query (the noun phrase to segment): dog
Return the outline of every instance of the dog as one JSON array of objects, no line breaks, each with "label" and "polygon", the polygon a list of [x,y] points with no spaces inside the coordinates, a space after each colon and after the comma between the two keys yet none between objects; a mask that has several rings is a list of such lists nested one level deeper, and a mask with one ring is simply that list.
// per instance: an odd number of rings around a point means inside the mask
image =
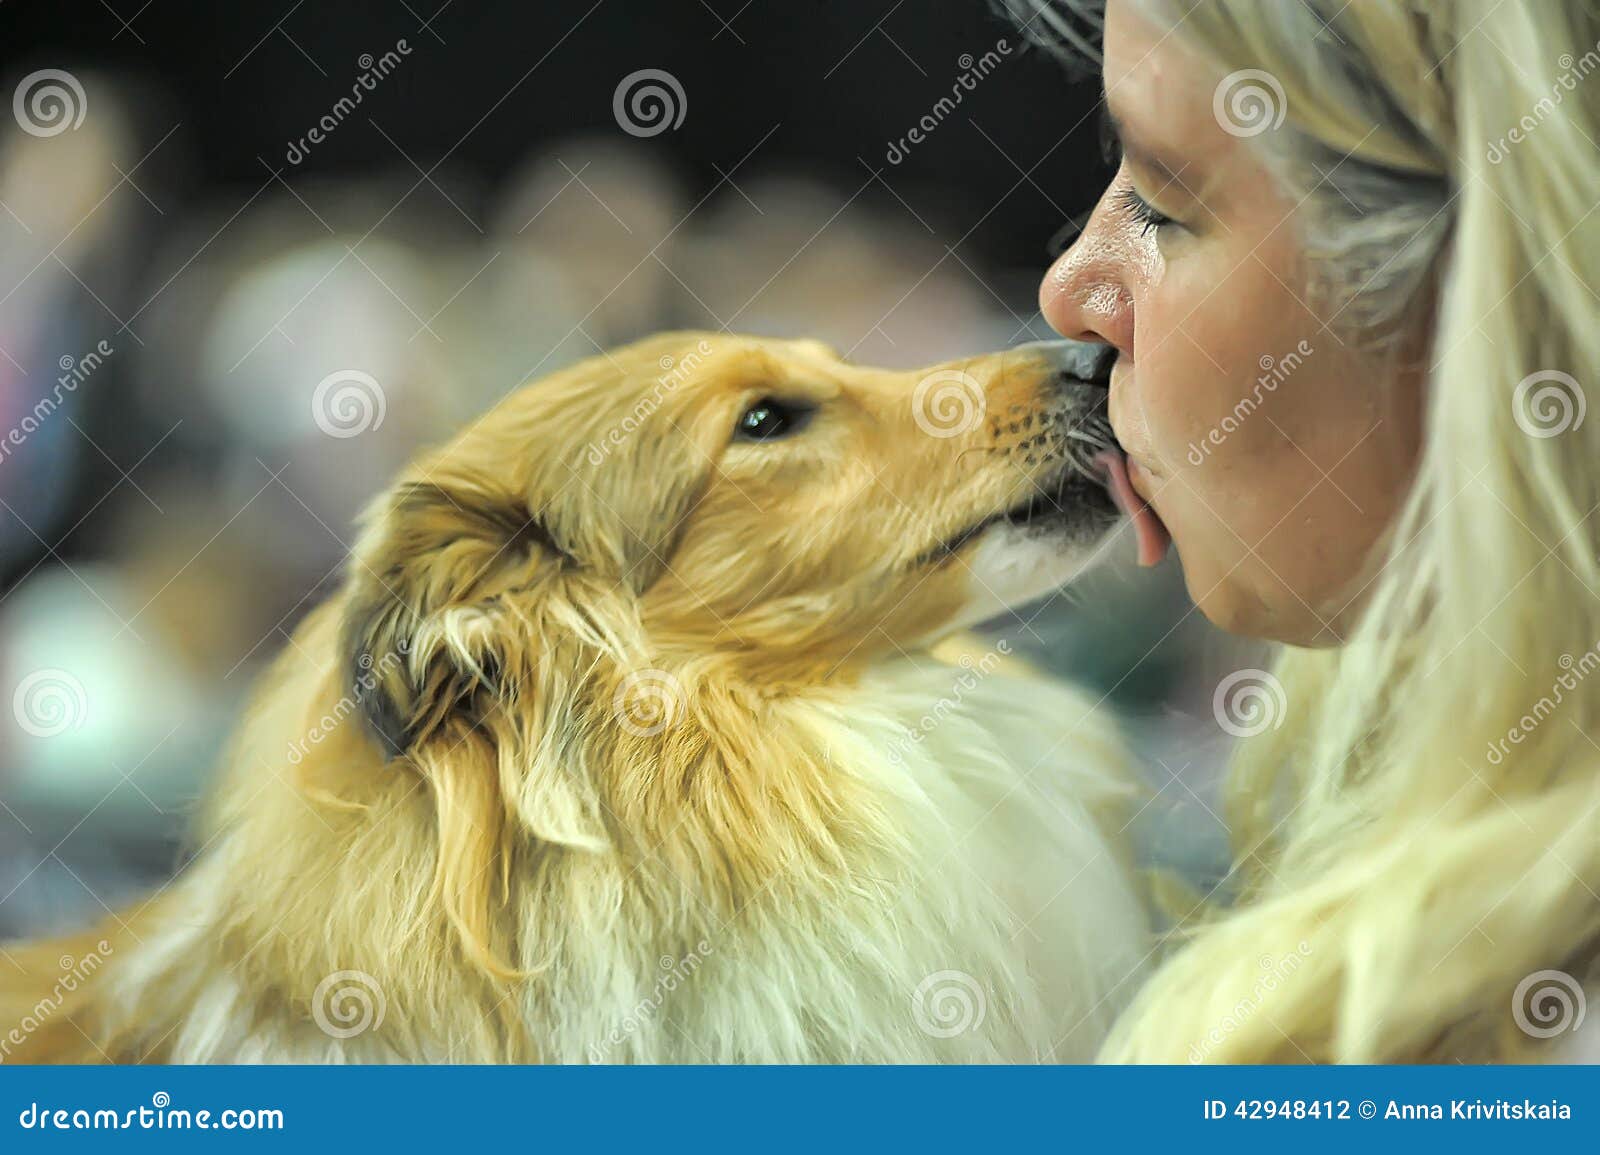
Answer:
[{"label": "dog", "polygon": [[[964,627],[1057,589],[1102,553],[1122,522],[1093,462],[1114,445],[1106,419],[1106,350],[1045,342],[910,373],[852,366],[821,343],[688,332],[660,335],[574,365],[513,393],[443,447],[420,458],[368,510],[340,592],[307,616],[261,686],[199,825],[195,858],[163,892],[78,938],[10,947],[0,970],[0,1014],[19,1023],[0,1058],[30,1062],[409,1062],[894,1063],[1088,1060],[1136,983],[1150,928],[1120,834],[1132,780],[1113,726],[1079,693],[1029,674],[1003,644],[934,657]],[[63,990],[61,955],[98,961]]]}]

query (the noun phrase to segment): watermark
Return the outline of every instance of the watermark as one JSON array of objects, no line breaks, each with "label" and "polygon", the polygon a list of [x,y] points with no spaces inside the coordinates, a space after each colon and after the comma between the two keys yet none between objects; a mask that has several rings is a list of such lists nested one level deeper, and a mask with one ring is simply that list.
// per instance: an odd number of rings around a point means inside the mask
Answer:
[{"label": "watermark", "polygon": [[317,1026],[330,1037],[343,1040],[352,1038],[381,1027],[385,1017],[387,1002],[382,988],[373,976],[357,969],[332,972],[319,982],[312,995],[312,1016]]},{"label": "watermark", "polygon": [[897,165],[905,159],[914,147],[926,141],[963,100],[966,94],[976,90],[977,83],[991,74],[1011,52],[1011,46],[1005,38],[1000,38],[992,49],[975,58],[971,53],[962,53],[957,62],[961,70],[948,95],[940,97],[928,111],[902,137],[888,143],[886,159],[890,165]]},{"label": "watermark", "polygon": [[589,1045],[589,1058],[591,1063],[602,1063],[613,1049],[623,1043],[657,1015],[669,996],[693,977],[712,950],[710,943],[702,939],[695,947],[681,958],[675,959],[669,955],[662,955],[658,961],[660,973],[656,977],[651,993],[640,999],[617,1025],[612,1028],[600,1041]]},{"label": "watermark", "polygon": [[675,676],[662,670],[651,668],[631,673],[619,684],[613,696],[613,712],[623,729],[638,737],[652,737],[670,728],[678,719],[684,709],[684,691],[681,683]]},{"label": "watermark", "polygon": [[1012,648],[1008,640],[1000,639],[993,648],[977,659],[965,654],[961,655],[957,663],[961,670],[953,684],[949,695],[941,697],[897,739],[888,752],[889,761],[896,766],[904,764],[906,756],[913,746],[920,744],[960,707],[962,699],[998,668],[1003,657],[1010,655]]},{"label": "watermark", "polygon": [[88,353],[76,358],[65,354],[56,362],[61,371],[51,392],[39,400],[30,411],[0,441],[0,462],[4,462],[59,409],[63,402],[94,374],[115,350],[107,341],[102,339]]},{"label": "watermark", "polygon": [[686,118],[687,100],[682,84],[670,73],[659,69],[641,69],[627,75],[618,84],[613,95],[613,113],[619,127],[631,136],[649,138],[680,127]]},{"label": "watermark", "polygon": [[363,695],[372,692],[378,685],[382,676],[394,671],[401,663],[409,647],[406,639],[401,639],[394,650],[386,654],[376,667],[370,654],[362,654],[357,662],[362,672],[354,680],[351,692],[341,697],[330,710],[322,714],[305,734],[291,743],[287,753],[289,764],[298,766],[312,749],[320,744],[343,724],[350,716],[358,711]]},{"label": "watermark", "polygon": [[386,415],[386,395],[380,384],[371,375],[357,369],[343,369],[330,374],[319,383],[314,392],[311,405],[313,419],[322,432],[335,438],[346,439],[380,428]]},{"label": "watermark", "polygon": [[694,373],[703,359],[711,354],[712,348],[708,341],[701,339],[692,351],[677,359],[663,354],[658,363],[662,372],[651,391],[636,402],[632,410],[617,424],[587,446],[586,458],[591,465],[597,466],[603,463],[613,450],[621,446],[651,416],[658,410],[663,401]]},{"label": "watermark", "polygon": [[39,998],[17,1023],[13,1024],[0,1039],[0,1063],[8,1058],[14,1049],[23,1045],[29,1036],[44,1026],[64,1005],[68,996],[76,992],[96,973],[107,958],[115,952],[109,941],[102,939],[86,954],[76,960],[70,955],[63,955],[58,961],[59,975],[49,993]]},{"label": "watermark", "polygon": [[1583,387],[1572,375],[1558,370],[1539,370],[1522,379],[1515,388],[1512,401],[1512,415],[1519,428],[1530,436],[1542,439],[1554,437],[1580,427],[1586,415],[1586,397]]},{"label": "watermark", "polygon": [[1258,976],[1251,989],[1200,1041],[1191,1045],[1188,1056],[1189,1064],[1204,1063],[1215,1049],[1256,1014],[1272,994],[1282,988],[1311,956],[1312,949],[1308,942],[1301,941],[1294,950],[1278,959],[1263,955],[1258,961],[1262,974]]},{"label": "watermark", "polygon": [[932,437],[947,438],[963,435],[976,428],[982,420],[986,409],[986,397],[982,388],[972,376],[958,369],[942,369],[929,374],[918,382],[912,397],[913,416],[919,428]]},{"label": "watermark", "polygon": [[1547,1039],[1568,1032],[1575,1032],[1582,1026],[1586,1013],[1586,1001],[1582,984],[1570,974],[1559,970],[1548,969],[1530,973],[1519,982],[1512,995],[1512,1014],[1517,1027],[1532,1038]]},{"label": "watermark", "polygon": [[58,69],[41,69],[25,76],[14,91],[13,108],[15,119],[24,132],[36,137],[49,138],[79,127],[83,122],[87,108],[87,97],[82,85],[72,73]]},{"label": "watermark", "polygon": [[301,138],[288,142],[285,155],[289,165],[298,165],[308,156],[313,147],[322,143],[347,119],[364,100],[365,94],[375,91],[378,81],[388,77],[412,51],[406,39],[401,37],[392,49],[375,58],[371,53],[362,53],[357,62],[362,71],[351,86],[350,96],[341,96],[323,116]]},{"label": "watermark", "polygon": [[1250,394],[1240,399],[1229,414],[1197,441],[1190,443],[1186,457],[1191,465],[1198,467],[1203,464],[1214,448],[1221,446],[1262,404],[1266,397],[1270,395],[1316,351],[1308,341],[1302,339],[1291,351],[1277,358],[1264,354],[1257,363],[1261,371]]},{"label": "watermark", "polygon": [[1282,725],[1287,709],[1286,693],[1278,678],[1262,669],[1246,668],[1227,675],[1217,685],[1213,698],[1213,710],[1216,721],[1225,732],[1237,738],[1253,737]]},{"label": "watermark", "polygon": [[281,1131],[285,1129],[284,1111],[274,1108],[226,1108],[216,1113],[209,1109],[192,1110],[172,1107],[170,1093],[158,1091],[152,1095],[150,1104],[121,1111],[112,1109],[56,1108],[32,1102],[18,1114],[18,1123],[25,1130],[268,1130]]},{"label": "watermark", "polygon": [[1505,736],[1489,744],[1486,749],[1486,759],[1490,765],[1500,766],[1509,754],[1509,747],[1522,744],[1563,702],[1567,694],[1573,692],[1588,675],[1600,667],[1600,641],[1576,658],[1569,654],[1562,654],[1556,662],[1564,672],[1552,684],[1549,693],[1540,697],[1518,721],[1506,731]]},{"label": "watermark", "polygon": [[87,694],[81,681],[68,670],[48,668],[31,672],[20,681],[13,694],[13,713],[19,728],[33,737],[50,738],[81,727],[87,717],[88,707]]},{"label": "watermark", "polygon": [[962,971],[946,970],[929,974],[917,986],[911,997],[912,1016],[918,1028],[931,1037],[950,1038],[977,1030],[987,1017],[987,999],[982,988],[972,976]]},{"label": "watermark", "polygon": [[1261,69],[1244,69],[1230,73],[1219,82],[1213,94],[1213,112],[1217,123],[1227,134],[1243,138],[1253,137],[1280,127],[1286,115],[1287,99],[1281,83],[1275,76]]},{"label": "watermark", "polygon": [[1600,42],[1576,59],[1571,53],[1563,53],[1556,62],[1562,71],[1550,88],[1550,93],[1535,103],[1530,113],[1525,114],[1497,140],[1490,140],[1485,155],[1491,164],[1498,165],[1505,159],[1511,149],[1525,140],[1554,113],[1557,107],[1563,103],[1566,94],[1574,91],[1578,83],[1600,68]]}]

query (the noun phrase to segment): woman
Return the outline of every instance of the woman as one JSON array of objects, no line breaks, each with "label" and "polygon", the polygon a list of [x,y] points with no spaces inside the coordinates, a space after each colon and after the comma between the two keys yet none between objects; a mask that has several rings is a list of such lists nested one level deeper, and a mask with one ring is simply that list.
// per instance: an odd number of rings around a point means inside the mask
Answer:
[{"label": "woman", "polygon": [[[1225,912],[1195,917],[1105,1047],[1110,1061],[1510,1060],[1593,1052],[1600,1025],[1576,1028],[1600,927],[1600,417],[1585,421],[1586,387],[1600,383],[1600,20],[1583,0],[1302,0],[1112,0],[1103,17],[1105,103],[1122,162],[1082,234],[1044,278],[1041,307],[1061,334],[1115,346],[1111,420],[1127,452],[1142,561],[1158,558],[1171,532],[1195,604],[1221,628],[1286,644],[1274,673],[1287,697],[1273,729],[1239,744],[1229,790],[1243,895]],[[1102,17],[1085,6],[1018,2],[1030,33],[1052,46],[1081,48]]]}]

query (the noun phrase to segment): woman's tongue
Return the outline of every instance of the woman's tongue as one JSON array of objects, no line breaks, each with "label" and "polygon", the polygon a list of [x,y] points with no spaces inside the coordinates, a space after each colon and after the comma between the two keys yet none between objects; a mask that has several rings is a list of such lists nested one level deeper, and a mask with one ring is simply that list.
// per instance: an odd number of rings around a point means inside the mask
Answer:
[{"label": "woman's tongue", "polygon": [[1140,566],[1153,566],[1163,559],[1170,544],[1170,536],[1165,526],[1150,507],[1134,490],[1129,479],[1125,455],[1117,450],[1108,450],[1097,455],[1094,461],[1105,470],[1107,488],[1118,507],[1130,518],[1137,542],[1138,562]]}]

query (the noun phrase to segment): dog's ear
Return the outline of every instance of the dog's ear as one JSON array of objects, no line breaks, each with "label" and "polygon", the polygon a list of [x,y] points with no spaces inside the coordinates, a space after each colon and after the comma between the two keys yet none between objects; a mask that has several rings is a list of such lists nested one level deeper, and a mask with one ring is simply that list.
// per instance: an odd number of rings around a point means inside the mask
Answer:
[{"label": "dog's ear", "polygon": [[433,893],[460,934],[464,951],[488,973],[504,979],[517,976],[497,914],[507,886],[512,826],[551,844],[596,851],[609,844],[592,785],[578,776],[580,768],[548,753],[563,726],[550,709],[577,649],[614,644],[597,621],[617,615],[617,604],[606,604],[604,588],[551,530],[543,510],[470,470],[439,465],[400,483],[370,510],[366,529],[350,563],[340,646],[367,726],[389,759],[403,757],[428,786],[434,799],[438,841]]},{"label": "dog's ear", "polygon": [[[593,381],[543,383],[403,479],[370,509],[350,566],[342,642],[346,669],[360,688],[362,710],[388,754],[399,755],[433,733],[449,718],[494,700],[502,675],[513,690],[526,686],[534,654],[572,644],[627,661],[642,644],[632,602],[664,572],[681,533],[713,470],[711,452],[723,418],[695,419],[631,402],[618,413],[615,373],[601,363]],[[576,435],[552,446],[551,423],[559,420]],[[477,462],[495,462],[492,474]]]},{"label": "dog's ear", "polygon": [[453,468],[449,472],[400,482],[368,513],[368,527],[352,557],[340,646],[366,721],[387,754],[396,757],[433,735],[448,717],[486,705],[496,696],[506,665],[501,603],[509,596],[523,597],[576,564],[527,500],[469,472]]}]

